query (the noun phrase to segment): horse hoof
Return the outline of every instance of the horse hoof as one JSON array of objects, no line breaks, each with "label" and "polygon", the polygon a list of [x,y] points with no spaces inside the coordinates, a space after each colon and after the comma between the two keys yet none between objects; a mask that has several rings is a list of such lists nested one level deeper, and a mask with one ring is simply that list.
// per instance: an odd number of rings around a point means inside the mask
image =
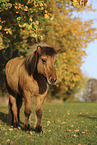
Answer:
[{"label": "horse hoof", "polygon": [[24,127],[25,131],[30,131],[30,125],[29,124],[25,124]]},{"label": "horse hoof", "polygon": [[35,128],[35,132],[38,133],[42,132],[42,126],[40,125]]},{"label": "horse hoof", "polygon": [[16,128],[18,128],[19,124],[20,123],[16,122],[14,124],[13,122],[13,127]]}]

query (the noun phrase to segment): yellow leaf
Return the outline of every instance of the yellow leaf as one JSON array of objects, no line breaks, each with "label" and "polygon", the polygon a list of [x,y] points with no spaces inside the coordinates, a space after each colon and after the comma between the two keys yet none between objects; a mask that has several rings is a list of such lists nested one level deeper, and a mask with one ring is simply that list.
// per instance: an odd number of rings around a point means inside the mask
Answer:
[{"label": "yellow leaf", "polygon": [[47,10],[45,10],[45,13],[47,13]]},{"label": "yellow leaf", "polygon": [[0,29],[1,31],[2,27],[0,24]]},{"label": "yellow leaf", "polygon": [[43,16],[47,19],[49,19],[49,18],[48,14],[46,14]]},{"label": "yellow leaf", "polygon": [[9,139],[5,142],[9,142],[11,140]]},{"label": "yellow leaf", "polygon": [[69,111],[67,114],[68,115],[70,115]]},{"label": "yellow leaf", "polygon": [[48,132],[51,132],[51,130],[48,130]]},{"label": "yellow leaf", "polygon": [[43,3],[40,3],[41,8],[43,5]]},{"label": "yellow leaf", "polygon": [[30,134],[32,135],[33,134],[30,130]]},{"label": "yellow leaf", "polygon": [[79,129],[73,131],[78,132],[79,132]]},{"label": "yellow leaf", "polygon": [[75,134],[72,136],[77,137],[77,135]]},{"label": "yellow leaf", "polygon": [[50,121],[47,121],[47,123],[50,123]]},{"label": "yellow leaf", "polygon": [[69,132],[72,130],[67,130]]},{"label": "yellow leaf", "polygon": [[19,127],[17,128],[21,130],[21,127]]},{"label": "yellow leaf", "polygon": [[67,122],[63,122],[60,124],[65,124]]},{"label": "yellow leaf", "polygon": [[10,128],[9,131],[13,131],[13,128]]}]

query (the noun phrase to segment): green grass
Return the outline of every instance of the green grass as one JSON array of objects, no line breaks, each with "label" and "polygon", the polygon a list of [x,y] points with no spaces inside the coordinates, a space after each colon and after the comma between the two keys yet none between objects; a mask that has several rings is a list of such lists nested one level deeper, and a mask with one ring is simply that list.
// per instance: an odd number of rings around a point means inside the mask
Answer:
[{"label": "green grass", "polygon": [[[4,144],[5,145],[33,145],[82,145],[97,145],[97,104],[95,103],[66,103],[58,104],[52,103],[54,104],[44,104],[43,109],[43,118],[42,120],[43,132],[39,134],[35,133],[32,128],[31,131],[26,132],[23,130],[24,116],[23,112],[23,108],[22,106],[21,113],[21,121],[20,128],[15,129],[7,125],[7,107],[1,106],[0,109],[0,145]],[[34,127],[35,118],[35,114],[34,111],[35,107],[32,107],[31,126],[33,129]]]}]

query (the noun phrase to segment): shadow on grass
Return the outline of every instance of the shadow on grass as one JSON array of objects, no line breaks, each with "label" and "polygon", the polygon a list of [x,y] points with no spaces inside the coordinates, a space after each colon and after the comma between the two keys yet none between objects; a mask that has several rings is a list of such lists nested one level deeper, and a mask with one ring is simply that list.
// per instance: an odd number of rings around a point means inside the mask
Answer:
[{"label": "shadow on grass", "polygon": [[[5,123],[9,126],[12,126],[7,123],[7,114],[2,112],[0,112],[0,120]],[[28,130],[25,130],[24,125],[24,123],[20,121],[19,124],[19,128],[20,126],[22,131],[26,131]],[[35,131],[35,130],[32,126],[30,129],[31,131]]]},{"label": "shadow on grass", "polygon": [[5,123],[7,123],[7,114],[2,112],[0,112],[0,120],[1,120]]},{"label": "shadow on grass", "polygon": [[83,114],[77,116],[79,117],[88,118],[93,120],[97,120],[97,116],[91,116],[84,114],[86,115],[81,115]]}]

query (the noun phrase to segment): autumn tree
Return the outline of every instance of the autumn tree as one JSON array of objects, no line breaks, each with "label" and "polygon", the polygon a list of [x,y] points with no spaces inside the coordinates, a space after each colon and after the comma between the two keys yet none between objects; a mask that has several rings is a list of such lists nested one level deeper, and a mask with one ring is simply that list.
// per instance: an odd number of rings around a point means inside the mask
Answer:
[{"label": "autumn tree", "polygon": [[13,57],[18,56],[22,56],[26,55],[30,47],[31,46],[36,43],[38,43],[45,38],[45,30],[44,28],[48,23],[47,19],[51,17],[52,16],[52,12],[49,5],[50,2],[42,0],[24,0],[26,1],[18,0],[1,0],[0,3],[0,62],[1,60],[0,67],[0,73],[2,73],[0,80],[0,82],[2,81],[1,85],[3,85],[4,79],[4,68],[7,61]]},{"label": "autumn tree", "polygon": [[88,1],[89,0],[71,0],[73,6],[74,6],[78,4],[82,6],[86,6]]},{"label": "autumn tree", "polygon": [[[0,61],[1,59],[0,68],[3,75],[4,73],[4,67],[7,61],[11,58],[17,56],[23,56],[27,54],[29,49],[33,49],[33,45],[37,43],[44,42],[52,46],[56,49],[60,49],[61,50],[59,55],[57,55],[56,68],[58,79],[58,81],[56,85],[56,89],[62,90],[61,91],[62,94],[63,92],[63,97],[66,96],[66,97],[71,96],[74,91],[78,85],[82,77],[82,74],[80,69],[82,64],[82,58],[86,55],[85,51],[88,44],[97,38],[97,29],[92,27],[93,21],[93,20],[84,21],[79,18],[81,17],[74,17],[73,12],[82,12],[87,10],[87,12],[91,10],[92,12],[92,7],[87,5],[88,6],[83,7],[79,4],[72,6],[70,0],[65,0],[67,1],[61,0],[25,0],[26,1],[18,0],[1,0],[0,3],[0,31],[1,29],[0,36]],[[57,92],[56,91],[55,88],[55,90],[51,90]]]},{"label": "autumn tree", "polygon": [[86,87],[84,91],[83,98],[86,102],[92,102],[97,101],[97,79],[93,79],[92,78],[88,79],[88,80],[86,84]]},{"label": "autumn tree", "polygon": [[57,57],[56,67],[58,78],[58,82],[53,92],[55,93],[56,91],[56,95],[57,95],[59,91],[61,95],[59,96],[63,96],[64,99],[72,96],[76,89],[80,83],[80,82],[83,77],[82,73],[80,67],[81,69],[82,62],[83,64],[82,58],[86,56],[86,51],[85,53],[88,44],[97,38],[97,29],[92,27],[93,21],[93,20],[84,21],[78,17],[73,17],[73,12],[75,11],[81,12],[85,10],[91,10],[93,9],[89,6],[88,6],[84,8],[80,6],[79,5],[75,7],[71,6],[70,5],[69,1],[66,2],[57,0],[56,5],[54,2],[52,6],[54,8],[53,11],[53,17],[51,23],[51,27],[50,31],[47,32],[46,38],[45,38],[47,42],[51,44],[55,47],[57,46],[57,48],[62,50],[62,54],[61,52]]}]

